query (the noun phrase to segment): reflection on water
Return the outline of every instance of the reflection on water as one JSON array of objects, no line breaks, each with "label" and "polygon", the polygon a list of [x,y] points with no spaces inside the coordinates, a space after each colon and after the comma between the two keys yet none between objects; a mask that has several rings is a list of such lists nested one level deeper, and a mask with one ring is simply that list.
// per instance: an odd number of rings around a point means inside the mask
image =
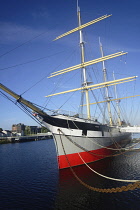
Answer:
[{"label": "reflection on water", "polygon": [[[112,209],[116,210],[121,209],[139,209],[140,201],[140,189],[136,189],[133,191],[124,192],[120,193],[116,193],[108,194],[95,192],[88,189],[83,186],[78,182],[69,169],[60,171],[59,192],[56,202],[56,209],[89,209],[87,210],[94,209]],[[103,160],[90,164],[90,167],[102,174],[112,177],[120,179],[140,179],[140,157],[139,153],[135,152],[129,152],[129,153],[116,157],[111,158],[107,158]],[[102,188],[106,188],[119,187],[125,185],[125,187],[128,183],[112,181],[104,178],[100,177],[94,173],[85,166],[81,166],[79,167],[75,167],[74,170],[77,175],[81,180],[90,185],[94,187]]]},{"label": "reflection on water", "polygon": [[[58,173],[55,148],[53,140],[45,140],[41,141],[20,143],[0,145],[0,209],[38,209],[75,210],[80,209],[97,210],[116,209],[114,210],[127,209],[135,210],[139,209],[140,201],[140,188],[133,191],[118,193],[107,194],[95,192],[88,189],[81,185],[75,178],[69,169],[62,170]],[[93,169],[100,173],[110,177],[126,179],[140,179],[140,154],[137,152],[130,152],[125,155],[109,158],[90,164]],[[98,176],[92,172],[85,166],[74,167],[75,172],[80,179],[86,183],[94,187],[105,188],[110,188],[128,184],[108,180]]]}]

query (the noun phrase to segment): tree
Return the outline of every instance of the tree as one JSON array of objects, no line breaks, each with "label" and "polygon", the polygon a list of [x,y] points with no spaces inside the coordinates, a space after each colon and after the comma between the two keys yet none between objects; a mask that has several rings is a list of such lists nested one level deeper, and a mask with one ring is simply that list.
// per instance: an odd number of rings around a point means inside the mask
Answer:
[{"label": "tree", "polygon": [[30,128],[31,127],[27,126],[25,128],[25,135],[30,135],[31,131],[30,132]]},{"label": "tree", "polygon": [[47,133],[49,130],[45,127],[41,127],[41,133]]}]

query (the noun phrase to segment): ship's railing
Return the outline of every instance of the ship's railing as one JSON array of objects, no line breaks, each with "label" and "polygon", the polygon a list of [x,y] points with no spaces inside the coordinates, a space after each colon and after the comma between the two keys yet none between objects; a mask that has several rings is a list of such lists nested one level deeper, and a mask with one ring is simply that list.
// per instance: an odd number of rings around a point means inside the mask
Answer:
[{"label": "ship's railing", "polygon": [[[84,119],[88,119],[87,115],[85,114],[83,114],[71,111],[61,110],[53,110],[51,111],[47,111],[47,114],[53,116],[60,115],[64,115],[65,116],[79,118]],[[96,121],[96,118],[92,117],[91,116],[91,120]]]}]

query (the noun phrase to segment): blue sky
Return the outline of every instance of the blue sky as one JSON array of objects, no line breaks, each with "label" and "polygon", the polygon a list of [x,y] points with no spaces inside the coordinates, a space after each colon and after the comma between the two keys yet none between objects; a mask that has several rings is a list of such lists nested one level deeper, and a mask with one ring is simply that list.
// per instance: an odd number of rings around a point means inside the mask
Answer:
[{"label": "blue sky", "polygon": [[[70,75],[66,75],[66,80],[62,77],[56,77],[52,79],[46,79],[50,73],[79,63],[78,35],[75,33],[56,41],[51,41],[57,36],[77,27],[76,0],[58,1],[54,0],[1,0],[0,15],[0,77],[1,83],[8,87],[19,94],[23,94],[24,98],[42,106],[47,103],[45,96],[50,94],[54,88],[58,87],[56,92],[64,90],[69,90],[72,86],[76,88],[80,86],[79,73],[77,70]],[[114,70],[117,79],[130,76],[139,76],[134,84],[128,83],[124,89],[120,84],[119,90],[121,98],[127,95],[135,95],[140,94],[140,70],[139,66],[140,48],[140,2],[136,0],[120,0],[116,1],[106,0],[79,0],[82,16],[82,22],[85,23],[106,14],[113,14],[107,19],[88,27],[84,32],[86,47],[90,52],[86,54],[88,60],[100,57],[98,40],[100,35],[104,50],[106,55],[120,51],[124,51],[128,52],[127,56],[106,62],[106,66],[111,76]],[[11,124],[23,123],[27,125],[35,125],[36,123],[31,119],[16,106],[12,103],[4,98],[0,94],[0,126],[4,129],[11,129]],[[140,101],[139,97],[132,100],[130,98],[126,103],[122,102],[123,107],[127,112],[127,118],[130,118],[131,124],[140,124],[140,113],[139,111]],[[51,99],[46,106],[51,109],[57,109],[61,106],[69,99],[70,95],[62,95]],[[77,109],[79,97],[76,92],[70,100],[63,107],[63,109]],[[93,71],[99,72],[100,65],[96,65]],[[38,84],[34,86],[37,82]]]}]

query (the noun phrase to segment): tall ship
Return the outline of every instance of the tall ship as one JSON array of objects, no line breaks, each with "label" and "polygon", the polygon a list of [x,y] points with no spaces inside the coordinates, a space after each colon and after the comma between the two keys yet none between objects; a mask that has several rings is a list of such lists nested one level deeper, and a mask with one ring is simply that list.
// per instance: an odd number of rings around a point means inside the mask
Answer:
[{"label": "tall ship", "polygon": [[[8,88],[2,84],[0,84],[0,88],[5,92],[9,94],[16,99],[17,103],[21,105],[24,110],[28,111],[32,111],[32,116],[37,120],[44,126],[52,133],[55,144],[58,161],[58,165],[59,169],[62,169],[70,167],[77,166],[81,165],[85,163],[90,163],[110,156],[118,151],[123,147],[125,147],[130,141],[132,135],[128,132],[121,132],[122,122],[119,107],[119,99],[116,91],[116,98],[112,99],[109,94],[109,90],[110,86],[117,87],[115,86],[125,82],[129,82],[135,80],[136,76],[129,77],[120,79],[114,79],[110,81],[107,80],[107,73],[105,65],[105,61],[116,57],[125,55],[125,52],[119,52],[105,56],[103,51],[103,47],[100,40],[99,45],[101,57],[93,60],[86,61],[85,56],[85,43],[83,37],[83,32],[84,28],[91,26],[91,25],[110,17],[112,15],[105,15],[82,25],[81,18],[81,13],[79,7],[77,11],[78,21],[78,27],[71,30],[57,37],[55,40],[57,40],[73,33],[79,33],[79,42],[81,58],[81,63],[52,73],[49,77],[50,78],[64,74],[69,74],[73,71],[80,71],[82,75],[81,87],[57,93],[52,94],[45,97],[58,97],[62,94],[72,93],[77,91],[81,94],[81,98],[84,98],[85,100],[81,100],[81,105],[79,101],[81,112],[73,113],[72,115],[69,111],[65,112],[60,110],[43,111],[46,110],[28,101]],[[87,71],[87,67],[98,63],[102,63],[103,81],[100,83],[92,83],[88,78]],[[108,120],[103,119],[102,121],[101,123],[98,117],[91,117],[91,107],[95,104],[99,105],[101,103],[105,103],[108,111]],[[111,103],[114,99],[117,103],[116,104],[117,116],[117,120],[113,120],[111,109]],[[93,92],[98,89],[104,89],[104,101],[97,101],[96,93]],[[86,107],[86,114],[82,112],[82,107]],[[102,117],[104,119],[104,111],[100,110]],[[90,103],[92,102],[91,95],[94,99],[94,103]]]}]

